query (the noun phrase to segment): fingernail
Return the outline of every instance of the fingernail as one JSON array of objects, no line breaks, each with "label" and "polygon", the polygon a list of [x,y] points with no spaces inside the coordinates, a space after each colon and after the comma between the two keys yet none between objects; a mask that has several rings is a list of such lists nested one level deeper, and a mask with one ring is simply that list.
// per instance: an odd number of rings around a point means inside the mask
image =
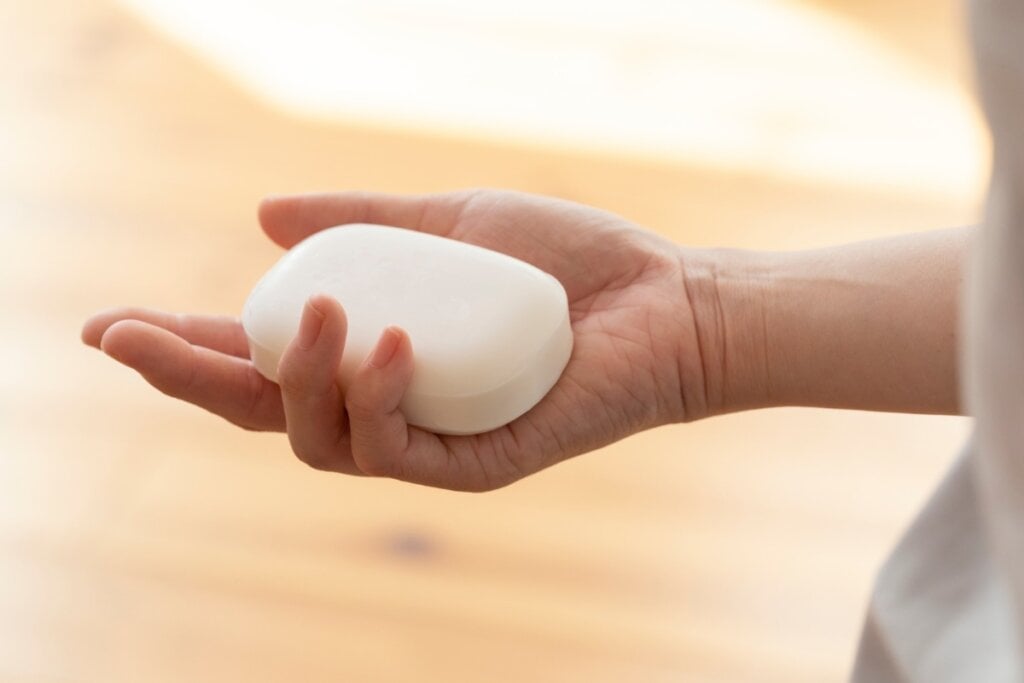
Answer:
[{"label": "fingernail", "polygon": [[305,350],[311,349],[316,343],[322,330],[325,317],[323,313],[309,300],[305,305],[300,324],[297,340],[299,347]]},{"label": "fingernail", "polygon": [[377,344],[368,361],[369,365],[376,368],[384,368],[391,360],[394,356],[402,336],[396,327],[388,327],[383,332]]}]

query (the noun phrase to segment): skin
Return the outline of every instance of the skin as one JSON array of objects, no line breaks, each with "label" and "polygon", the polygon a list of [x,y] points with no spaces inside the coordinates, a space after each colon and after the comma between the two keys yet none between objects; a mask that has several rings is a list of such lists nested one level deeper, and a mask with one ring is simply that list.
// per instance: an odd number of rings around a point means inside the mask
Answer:
[{"label": "skin", "polygon": [[972,227],[933,231],[801,252],[753,252],[718,250],[692,252],[686,262],[686,276],[700,336],[710,414],[774,406],[809,406],[916,413],[959,414],[958,377],[959,304],[967,255],[976,232]]},{"label": "skin", "polygon": [[271,240],[287,249],[313,232],[344,223],[378,223],[442,235],[510,254],[555,275],[567,290],[575,344],[568,366],[550,394],[526,414],[502,428],[473,436],[441,436],[408,425],[398,407],[414,370],[414,341],[400,327],[387,327],[347,388],[336,379],[347,328],[343,304],[318,294],[307,301],[297,335],[280,360],[278,386],[262,377],[249,362],[245,334],[236,318],[170,314],[138,308],[119,308],[94,315],[83,327],[82,340],[137,371],[158,390],[210,411],[247,430],[286,431],[295,455],[314,468],[350,474],[389,477],[431,486],[472,491],[496,489],[563,460],[658,425],[694,420],[730,411],[777,405],[808,405],[924,412],[957,412],[955,321],[962,260],[971,231],[947,231],[819,251],[783,254],[684,249],[613,214],[561,200],[495,189],[417,196],[352,192],[267,198],[259,208],[260,223]]}]

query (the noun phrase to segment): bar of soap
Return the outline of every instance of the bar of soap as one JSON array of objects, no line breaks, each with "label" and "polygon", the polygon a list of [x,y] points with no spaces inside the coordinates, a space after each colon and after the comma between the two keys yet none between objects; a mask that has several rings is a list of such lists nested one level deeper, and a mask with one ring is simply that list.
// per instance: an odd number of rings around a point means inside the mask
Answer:
[{"label": "bar of soap", "polygon": [[387,325],[398,325],[410,334],[416,364],[410,386],[400,406],[409,423],[442,434],[468,434],[485,432],[508,423],[532,408],[554,385],[570,358],[573,342],[566,292],[557,279],[530,264],[488,249],[416,231],[377,225],[355,224],[321,230],[292,248],[258,282],[245,304],[242,319],[256,370],[274,382],[280,357],[297,332],[304,303],[312,294],[328,294],[339,301],[347,313],[348,329],[339,379],[346,386]]}]

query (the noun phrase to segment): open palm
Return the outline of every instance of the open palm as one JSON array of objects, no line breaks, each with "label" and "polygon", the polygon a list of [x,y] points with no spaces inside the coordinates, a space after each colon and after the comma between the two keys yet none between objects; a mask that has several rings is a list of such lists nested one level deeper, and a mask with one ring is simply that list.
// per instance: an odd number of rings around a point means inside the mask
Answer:
[{"label": "open palm", "polygon": [[684,399],[684,383],[700,381],[693,316],[686,297],[677,247],[615,215],[570,202],[506,191],[476,190],[417,196],[347,193],[272,198],[261,204],[260,219],[266,233],[281,246],[289,248],[313,232],[343,223],[375,223],[428,232],[497,250],[533,264],[557,277],[567,291],[575,343],[571,358],[559,381],[539,404],[512,423],[481,435],[441,436],[408,425],[397,407],[413,373],[415,341],[398,328],[387,328],[347,388],[336,380],[347,328],[342,303],[316,296],[306,306],[297,336],[281,359],[278,386],[262,377],[249,361],[246,337],[237,318],[175,315],[128,307],[100,313],[86,322],[82,339],[136,370],[160,391],[203,407],[246,429],[287,432],[296,456],[318,469],[391,477],[444,488],[479,490],[495,489],[557,462],[659,424],[696,417],[700,409]]}]

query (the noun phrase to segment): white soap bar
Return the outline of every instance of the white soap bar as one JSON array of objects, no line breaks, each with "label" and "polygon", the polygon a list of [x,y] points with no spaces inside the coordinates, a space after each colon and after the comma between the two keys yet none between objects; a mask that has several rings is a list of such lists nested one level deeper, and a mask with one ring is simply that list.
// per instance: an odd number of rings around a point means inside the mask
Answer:
[{"label": "white soap bar", "polygon": [[449,434],[481,433],[506,424],[532,408],[554,385],[571,356],[573,341],[565,290],[554,277],[527,263],[494,251],[417,231],[355,223],[319,231],[291,249],[257,284],[245,304],[242,319],[256,369],[275,382],[280,357],[296,333],[305,301],[314,294],[327,294],[338,300],[347,312],[348,330],[340,372],[342,387],[346,386],[387,325],[397,325],[409,333],[416,363],[411,384],[400,407],[409,423],[435,432]]}]

